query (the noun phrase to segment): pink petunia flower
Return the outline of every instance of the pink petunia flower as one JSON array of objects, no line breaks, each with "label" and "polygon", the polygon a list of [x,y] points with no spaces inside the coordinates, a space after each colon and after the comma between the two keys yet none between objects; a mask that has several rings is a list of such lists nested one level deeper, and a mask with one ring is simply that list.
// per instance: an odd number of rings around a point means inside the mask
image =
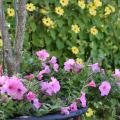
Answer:
[{"label": "pink petunia flower", "polygon": [[9,77],[7,76],[0,76],[0,87],[1,85],[0,90],[1,93],[5,93],[6,91],[5,87],[3,87],[5,83],[9,80]]},{"label": "pink petunia flower", "polygon": [[73,67],[73,71],[77,73],[79,73],[83,67],[83,65],[76,63],[75,63]]},{"label": "pink petunia flower", "polygon": [[88,65],[90,66],[92,71],[95,72],[100,72],[100,68],[98,63],[94,63],[96,64]]},{"label": "pink petunia flower", "polygon": [[69,115],[69,107],[62,107],[61,110],[61,114],[68,115]]},{"label": "pink petunia flower", "polygon": [[31,102],[32,101],[36,98],[36,94],[31,91],[26,95],[28,101]]},{"label": "pink petunia flower", "polygon": [[74,63],[75,65],[75,60],[73,59],[69,59],[64,63],[64,67],[65,71],[66,71],[70,72],[73,68]]},{"label": "pink petunia flower", "polygon": [[111,89],[111,86],[109,82],[105,81],[104,82],[103,81],[99,87],[100,93],[101,91],[101,96],[107,96],[109,93]]},{"label": "pink petunia flower", "polygon": [[114,75],[119,81],[120,79],[120,70],[119,69],[115,69],[115,73]]},{"label": "pink petunia flower", "polygon": [[55,72],[58,72],[59,66],[57,63],[55,64],[53,64],[53,68]]},{"label": "pink petunia flower", "polygon": [[38,109],[41,107],[41,104],[37,98],[33,100],[33,104],[37,110]]},{"label": "pink petunia flower", "polygon": [[30,74],[23,77],[26,79],[27,79],[31,80],[34,79],[35,75],[34,77],[34,74]]},{"label": "pink petunia flower", "polygon": [[25,94],[27,90],[22,83],[20,79],[14,76],[12,77],[8,80],[7,81],[3,86],[4,92],[5,92],[14,99],[19,100],[23,99],[23,95]]},{"label": "pink petunia flower", "polygon": [[60,84],[58,80],[56,78],[52,77],[51,78],[52,81],[48,83],[49,82],[42,82],[40,83],[41,89],[41,91],[45,93],[50,96],[52,96],[52,95],[57,93],[58,91],[59,93],[60,88]]},{"label": "pink petunia flower", "polygon": [[46,91],[49,87],[50,86],[48,82],[41,82],[40,85],[41,87],[41,91]]},{"label": "pink petunia flower", "polygon": [[54,55],[49,62],[49,63],[53,65],[57,63],[57,59]]},{"label": "pink petunia flower", "polygon": [[82,107],[86,107],[86,100],[85,93],[83,91],[82,94],[80,98],[81,104],[82,102]]},{"label": "pink petunia flower", "polygon": [[44,73],[45,75],[46,71],[45,70],[41,70],[38,75],[38,80],[42,80],[43,76]]},{"label": "pink petunia flower", "polygon": [[69,107],[71,111],[77,111],[78,109],[77,108],[77,104],[78,103],[74,102],[69,106],[71,107]]},{"label": "pink petunia flower", "polygon": [[92,87],[96,87],[96,85],[94,81],[92,80],[89,84],[88,82],[88,86]]},{"label": "pink petunia flower", "polygon": [[46,61],[49,56],[48,52],[45,52],[47,51],[43,49],[43,50],[36,52],[37,55],[39,60],[44,61]]},{"label": "pink petunia flower", "polygon": [[45,65],[44,72],[44,74],[50,74],[51,71],[49,66],[47,65]]}]

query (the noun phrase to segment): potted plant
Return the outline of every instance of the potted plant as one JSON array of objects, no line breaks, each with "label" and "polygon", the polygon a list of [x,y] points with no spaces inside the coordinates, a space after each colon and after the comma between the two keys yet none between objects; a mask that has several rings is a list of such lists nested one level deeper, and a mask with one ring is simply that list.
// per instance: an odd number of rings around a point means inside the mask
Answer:
[{"label": "potted plant", "polygon": [[[110,81],[106,81],[106,79],[104,79],[106,75],[103,69],[100,68],[98,63],[88,65],[88,63],[83,64],[78,62],[73,59],[68,59],[61,68],[59,65],[57,59],[55,56],[50,56],[50,55],[46,50],[42,50],[35,53],[38,57],[40,66],[40,71],[36,71],[32,74],[29,74],[24,76],[20,74],[17,74],[11,77],[4,75],[0,77],[0,86],[1,84],[0,90],[1,94],[0,95],[0,118],[3,119],[11,118],[28,119],[33,119],[38,120],[36,119],[45,120],[60,120],[64,119],[73,118],[80,116],[87,111],[87,108],[86,95],[90,95],[90,94],[89,90],[95,88],[99,90],[101,94],[101,96],[107,96],[109,93],[111,89],[112,85]],[[115,74],[114,76],[118,78],[120,74],[116,73]],[[22,118],[19,116],[37,116],[35,117],[22,117]],[[110,77],[112,76],[107,76]]]}]

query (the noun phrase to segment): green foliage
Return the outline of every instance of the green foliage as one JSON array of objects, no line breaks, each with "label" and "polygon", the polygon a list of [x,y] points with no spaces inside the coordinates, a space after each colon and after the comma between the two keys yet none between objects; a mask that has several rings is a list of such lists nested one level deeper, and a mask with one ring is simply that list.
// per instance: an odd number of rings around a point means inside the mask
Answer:
[{"label": "green foliage", "polygon": [[[81,58],[85,61],[91,56],[93,60],[93,62],[100,61],[103,66],[109,68],[113,67],[111,68],[119,67],[119,61],[120,51],[119,46],[120,36],[119,32],[120,30],[119,9],[120,5],[119,4],[119,0],[111,0],[113,1],[105,0],[101,0],[102,2],[102,6],[98,7],[96,11],[97,12],[96,16],[94,16],[90,15],[89,10],[87,6],[89,2],[84,4],[86,4],[85,10],[78,6],[78,4],[77,0],[70,0],[67,6],[64,7],[61,5],[59,0],[57,1],[53,0],[49,0],[43,1],[45,0],[38,1],[40,0],[32,1],[28,0],[28,2],[35,4],[35,8],[36,9],[31,12],[27,9],[28,16],[26,25],[26,29],[24,45],[24,50],[28,50],[31,52],[35,51],[39,49],[45,48],[60,58],[62,58],[61,61],[65,60],[67,56],[68,57],[77,57],[71,53],[71,47],[74,46],[78,47],[78,48],[80,52],[78,56],[76,56]],[[9,17],[6,13],[7,19],[8,17],[7,22],[10,23],[11,27],[9,28],[11,35],[11,37],[14,41],[14,21],[14,17]],[[43,23],[42,19],[48,17],[54,22],[54,27],[46,27]],[[105,7],[109,5],[110,5],[114,7],[115,8],[115,12],[113,12],[105,17]],[[74,33],[71,29],[71,24],[78,24],[80,27],[80,31],[78,34]],[[90,28],[95,25],[98,30],[98,35],[94,36],[90,34]],[[62,16],[58,15],[55,11],[55,7],[62,6],[64,13]],[[16,6],[15,5],[15,3],[7,0],[5,2],[5,6],[6,6],[5,10],[7,13],[7,8]]]}]

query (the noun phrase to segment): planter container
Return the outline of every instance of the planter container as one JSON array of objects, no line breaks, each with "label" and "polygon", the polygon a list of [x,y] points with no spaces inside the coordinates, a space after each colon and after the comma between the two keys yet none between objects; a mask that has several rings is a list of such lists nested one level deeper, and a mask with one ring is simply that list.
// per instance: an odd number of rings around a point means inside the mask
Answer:
[{"label": "planter container", "polygon": [[87,111],[87,107],[85,108],[83,108],[78,110],[74,112],[70,112],[70,114],[69,115],[55,114],[38,117],[26,116],[25,116],[13,119],[9,119],[12,120],[70,120],[68,119],[75,120],[81,120],[80,117],[80,116],[86,112]]}]

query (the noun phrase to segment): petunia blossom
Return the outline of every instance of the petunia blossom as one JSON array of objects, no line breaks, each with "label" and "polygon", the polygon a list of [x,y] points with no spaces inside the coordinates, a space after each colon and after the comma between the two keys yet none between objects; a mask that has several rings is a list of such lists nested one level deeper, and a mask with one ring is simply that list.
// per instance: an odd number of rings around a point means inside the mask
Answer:
[{"label": "petunia blossom", "polygon": [[82,70],[83,66],[82,64],[76,63],[75,63],[73,67],[73,71],[77,73],[78,73]]},{"label": "petunia blossom", "polygon": [[3,86],[4,92],[5,92],[14,99],[19,100],[23,99],[23,95],[25,94],[27,90],[23,84],[20,79],[14,76],[15,77],[12,77],[8,80],[7,81]]},{"label": "petunia blossom", "polygon": [[51,78],[51,82],[42,82],[40,83],[41,89],[42,92],[50,96],[52,96],[52,95],[57,93],[58,91],[59,93],[60,88],[60,84],[58,80],[56,78],[52,77]]},{"label": "petunia blossom", "polygon": [[35,53],[37,54],[39,60],[44,61],[46,61],[49,56],[49,53],[45,50],[44,49]]},{"label": "petunia blossom", "polygon": [[115,73],[114,75],[119,81],[120,79],[120,70],[119,69],[115,69]]},{"label": "petunia blossom", "polygon": [[69,107],[62,107],[61,110],[61,114],[68,115],[69,115]]},{"label": "petunia blossom", "polygon": [[53,65],[53,68],[55,72],[58,72],[59,66],[57,63]]},{"label": "petunia blossom", "polygon": [[37,110],[38,109],[41,107],[41,104],[37,98],[33,100],[33,104]]},{"label": "petunia blossom", "polygon": [[69,59],[64,63],[64,67],[65,71],[66,71],[70,72],[73,68],[74,63],[75,65],[75,60],[73,59]]},{"label": "petunia blossom", "polygon": [[57,63],[57,59],[54,55],[49,62],[49,63],[53,65]]},{"label": "petunia blossom", "polygon": [[103,81],[99,87],[100,93],[101,91],[101,96],[107,96],[109,93],[111,89],[111,86],[109,82],[105,81],[104,82]]},{"label": "petunia blossom", "polygon": [[96,85],[94,81],[92,79],[92,81],[88,83],[88,86],[92,87],[96,87]]},{"label": "petunia blossom", "polygon": [[92,71],[95,72],[100,72],[100,68],[98,63],[93,64],[89,65],[90,66]]},{"label": "petunia blossom", "polygon": [[82,107],[86,107],[86,100],[85,93],[83,91],[82,94],[80,98],[80,102],[82,103]]},{"label": "petunia blossom", "polygon": [[71,111],[77,111],[77,103],[75,102],[73,102],[69,107]]},{"label": "petunia blossom", "polygon": [[30,102],[34,100],[36,98],[36,94],[31,91],[26,95],[28,96],[26,96],[28,101]]}]

